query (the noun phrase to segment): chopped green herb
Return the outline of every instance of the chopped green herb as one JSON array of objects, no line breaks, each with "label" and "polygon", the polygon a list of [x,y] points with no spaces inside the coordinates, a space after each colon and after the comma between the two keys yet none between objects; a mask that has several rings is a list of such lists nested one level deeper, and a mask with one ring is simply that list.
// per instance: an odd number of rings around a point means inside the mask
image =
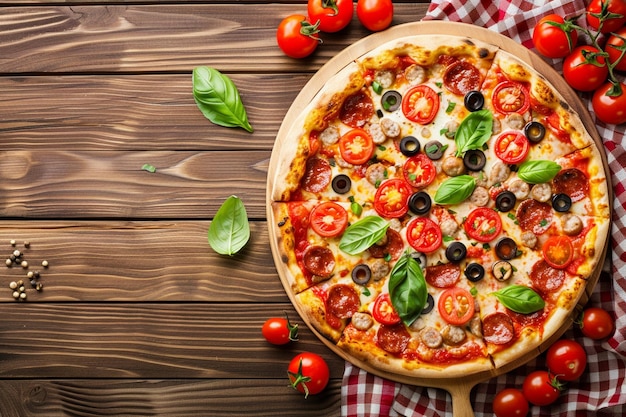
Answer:
[{"label": "chopped green herb", "polygon": [[379,95],[381,94],[383,89],[382,85],[378,82],[377,81],[373,81],[371,86],[374,92]]},{"label": "chopped green herb", "polygon": [[141,169],[149,172],[152,173],[156,172],[156,167],[150,164],[144,164]]},{"label": "chopped green herb", "polygon": [[447,107],[446,109],[446,113],[450,114],[454,109],[456,107],[456,103],[453,102],[449,102]]}]

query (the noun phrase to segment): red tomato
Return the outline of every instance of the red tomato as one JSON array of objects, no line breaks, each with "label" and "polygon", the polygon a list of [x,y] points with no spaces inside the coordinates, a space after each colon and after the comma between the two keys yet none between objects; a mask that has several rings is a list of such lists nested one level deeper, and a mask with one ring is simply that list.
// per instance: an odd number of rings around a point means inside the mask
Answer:
[{"label": "red tomato", "polygon": [[530,105],[530,95],[526,87],[520,83],[511,81],[503,81],[496,86],[492,95],[492,101],[495,109],[502,114],[523,113],[529,109]]},{"label": "red tomato", "polygon": [[412,88],[404,95],[402,102],[402,110],[405,116],[410,120],[423,125],[430,123],[435,117],[439,109],[440,101],[439,95],[431,88],[426,85],[419,85]]},{"label": "red tomato", "polygon": [[353,4],[352,0],[308,0],[307,9],[309,17],[311,22],[315,22],[319,21],[319,30],[329,33],[336,32],[342,30],[351,22],[353,15]]},{"label": "red tomato", "polygon": [[501,231],[502,227],[502,222],[497,212],[491,208],[483,207],[479,207],[470,212],[464,223],[465,232],[472,238],[480,242],[485,243],[492,241]]},{"label": "red tomato", "polygon": [[[601,33],[607,33],[614,32],[622,27],[626,22],[626,2],[623,0],[592,0],[588,6],[586,14],[587,22],[591,28],[597,31],[599,28]],[[605,18],[601,28],[600,27],[601,16]],[[606,18],[610,15],[614,15],[607,19]]]},{"label": "red tomato", "polygon": [[580,91],[592,91],[600,87],[606,81],[609,72],[604,57],[596,54],[602,53],[595,47],[586,45],[575,48],[573,52],[565,58],[563,68],[563,75],[568,84],[573,88]]},{"label": "red tomato", "polygon": [[626,48],[624,40],[620,38],[626,38],[626,26],[613,34],[609,37],[605,46],[604,50],[608,55],[608,59],[611,64],[617,63],[614,68],[621,71],[626,71],[626,56],[622,57],[621,56],[622,51],[617,47]]},{"label": "red tomato", "polygon": [[525,398],[534,405],[541,406],[545,406],[554,403],[559,397],[561,390],[560,385],[557,380],[553,379],[547,371],[539,370],[530,373],[525,379],[523,383],[522,390]]},{"label": "red tomato", "polygon": [[547,57],[552,58],[562,58],[568,55],[572,50],[576,44],[578,39],[578,34],[571,23],[566,23],[562,16],[551,14],[540,19],[533,31],[533,42],[538,52]]},{"label": "red tomato", "polygon": [[393,306],[391,302],[389,293],[381,293],[376,299],[373,306],[373,316],[375,320],[382,324],[387,325],[392,325],[396,324],[400,322],[400,317]]},{"label": "red tomato", "polygon": [[393,19],[393,5],[392,0],[358,0],[356,10],[357,16],[362,25],[371,31],[381,31],[389,27]]},{"label": "red tomato", "polygon": [[277,29],[276,37],[278,45],[283,52],[288,56],[294,58],[303,58],[311,54],[317,47],[320,42],[317,25],[313,25],[308,21],[306,16],[299,14],[295,14],[289,16],[282,20]]},{"label": "red tomato", "polygon": [[579,324],[582,332],[585,336],[595,340],[601,340],[607,338],[613,333],[615,326],[613,319],[607,311],[601,308],[591,307],[583,311]]},{"label": "red tomato", "polygon": [[470,292],[460,287],[454,287],[446,290],[440,295],[438,303],[438,309],[440,314],[445,321],[451,324],[460,326],[465,324],[471,319],[475,312],[475,304],[474,299]]},{"label": "red tomato", "polygon": [[413,192],[411,186],[405,181],[401,179],[391,179],[383,182],[381,186],[377,190],[375,196],[374,207],[377,213],[383,217],[392,218],[399,218],[408,212],[408,200]]},{"label": "red tomato", "polygon": [[495,152],[497,157],[507,164],[517,164],[523,161],[526,157],[530,149],[530,144],[528,139],[521,132],[509,131],[500,135],[495,142]]},{"label": "red tomato", "polygon": [[437,172],[433,161],[425,155],[420,153],[409,158],[405,163],[403,167],[404,176],[409,184],[416,188],[423,188],[430,184],[434,180]]},{"label": "red tomato", "polygon": [[527,416],[529,410],[529,406],[528,402],[521,391],[513,388],[508,388],[499,392],[495,397],[492,404],[494,413],[497,417],[523,417]]},{"label": "red tomato", "polygon": [[310,394],[319,394],[327,385],[329,380],[330,374],[328,366],[324,359],[320,356],[314,353],[308,352],[303,352],[294,357],[289,364],[288,369],[288,375],[292,387],[297,390],[305,394],[305,399]]},{"label": "red tomato", "polygon": [[265,339],[270,343],[277,345],[283,345],[292,341],[297,341],[298,329],[298,325],[292,325],[287,318],[268,318],[262,328],[262,333]]},{"label": "red tomato", "polygon": [[348,222],[348,215],[345,209],[340,205],[334,202],[329,201],[320,204],[313,208],[310,214],[310,219],[309,221],[312,228],[318,235],[325,237],[332,237],[337,236],[343,232],[347,226]]},{"label": "red tomato", "polygon": [[340,138],[339,143],[340,152],[343,159],[350,164],[359,165],[363,164],[371,158],[374,152],[374,143],[372,138],[366,131],[356,128],[347,132]]},{"label": "red tomato", "polygon": [[559,380],[566,381],[573,381],[578,379],[584,372],[587,362],[587,358],[585,350],[577,341],[562,339],[554,343],[548,350],[546,354],[546,364],[551,373],[555,375]]},{"label": "red tomato", "polygon": [[543,244],[542,251],[543,257],[550,266],[556,269],[564,269],[572,262],[574,254],[574,249],[569,237],[565,236],[552,236]]},{"label": "red tomato", "polygon": [[613,85],[609,82],[607,82],[594,93],[592,100],[592,104],[594,112],[598,119],[603,122],[609,124],[619,124],[626,123],[626,83],[620,83],[622,93],[615,97],[607,95],[607,92],[613,89]]},{"label": "red tomato", "polygon": [[406,233],[408,242],[415,250],[426,254],[435,251],[441,246],[442,240],[442,233],[440,227],[433,221],[425,217],[416,217],[408,224]]}]

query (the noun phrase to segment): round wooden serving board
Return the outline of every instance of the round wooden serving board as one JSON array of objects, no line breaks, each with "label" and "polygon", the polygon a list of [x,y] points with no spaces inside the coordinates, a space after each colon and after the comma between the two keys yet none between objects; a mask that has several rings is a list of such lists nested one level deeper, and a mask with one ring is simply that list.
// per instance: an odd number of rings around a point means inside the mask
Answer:
[{"label": "round wooden serving board", "polygon": [[[595,128],[593,120],[577,95],[557,72],[537,55],[511,39],[486,29],[469,24],[437,21],[411,23],[395,26],[382,32],[371,35],[351,45],[329,61],[315,73],[299,94],[288,111],[278,132],[268,171],[267,198],[267,213],[270,237],[275,236],[274,229],[277,224],[271,209],[271,193],[278,164],[278,154],[283,142],[292,138],[287,138],[287,133],[296,119],[328,80],[351,62],[373,49],[383,44],[406,36],[438,34],[462,36],[490,43],[514,55],[537,70],[559,91],[569,105],[578,113],[588,132],[593,138],[602,156],[607,181],[610,181],[608,165],[602,142]],[[373,368],[369,364],[348,355],[316,331],[299,309],[286,277],[287,271],[280,257],[276,240],[270,238],[272,252],[279,275],[289,297],[305,323],[333,352],[362,369],[385,378],[407,384],[445,389],[451,394],[455,417],[470,417],[474,415],[470,399],[470,391],[478,383],[512,370],[528,362],[544,351],[568,329],[587,301],[600,275],[602,264],[601,262],[588,281],[585,293],[581,295],[573,312],[558,331],[538,348],[510,363],[493,371],[471,374],[461,380],[457,378],[451,379],[444,377],[427,379],[394,374]],[[605,258],[609,244],[608,239],[603,248],[602,259]],[[613,188],[608,184],[609,194]],[[612,194],[608,198],[613,201]]]}]

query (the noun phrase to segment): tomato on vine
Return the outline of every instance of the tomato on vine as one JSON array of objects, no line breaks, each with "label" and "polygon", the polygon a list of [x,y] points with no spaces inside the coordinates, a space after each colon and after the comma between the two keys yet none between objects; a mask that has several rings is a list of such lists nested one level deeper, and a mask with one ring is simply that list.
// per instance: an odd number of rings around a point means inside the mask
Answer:
[{"label": "tomato on vine", "polygon": [[570,21],[566,21],[562,16],[555,14],[550,14],[540,19],[533,31],[533,42],[537,50],[543,55],[549,58],[562,58],[568,55],[574,48],[578,40],[578,34],[574,24]]},{"label": "tomato on vine", "polygon": [[603,52],[594,46],[585,46],[576,47],[571,54],[566,57],[563,64],[563,75],[568,84],[573,88],[579,91],[591,91],[595,90],[604,84],[609,74],[609,70],[607,66]]},{"label": "tomato on vine", "polygon": [[626,2],[623,0],[592,0],[586,8],[586,16],[587,22],[592,29],[604,33],[609,33],[614,32],[622,27],[626,22]]},{"label": "tomato on vine", "polygon": [[592,104],[593,110],[597,118],[601,121],[608,124],[616,124],[626,123],[626,83],[614,83],[609,81],[596,90],[592,98]]},{"label": "tomato on vine", "polygon": [[329,367],[322,357],[312,352],[303,352],[294,357],[288,365],[288,376],[292,387],[300,392],[305,394],[305,398],[312,393],[312,395],[320,393],[327,385],[329,381],[330,375]]},{"label": "tomato on vine", "polygon": [[277,345],[283,345],[288,343],[291,341],[298,341],[298,324],[292,325],[289,321],[287,314],[285,318],[270,318],[266,320],[262,328],[262,333],[264,337],[269,343]]},{"label": "tomato on vine", "polygon": [[311,22],[319,22],[319,31],[330,33],[337,32],[345,28],[352,20],[354,8],[352,0],[308,0],[307,7],[307,11]]},{"label": "tomato on vine", "polygon": [[539,406],[546,406],[555,402],[558,398],[563,388],[562,384],[548,372],[543,370],[537,370],[527,375],[523,383],[522,390],[524,396],[531,404]]},{"label": "tomato on vine", "polygon": [[294,58],[303,58],[314,52],[321,40],[318,34],[319,33],[318,24],[313,24],[308,20],[306,16],[299,14],[295,14],[289,16],[282,20],[278,27],[276,34],[277,43],[281,50],[288,56]]},{"label": "tomato on vine", "polygon": [[611,34],[607,41],[604,49],[608,56],[608,60],[615,70],[626,71],[626,27],[625,27]]}]

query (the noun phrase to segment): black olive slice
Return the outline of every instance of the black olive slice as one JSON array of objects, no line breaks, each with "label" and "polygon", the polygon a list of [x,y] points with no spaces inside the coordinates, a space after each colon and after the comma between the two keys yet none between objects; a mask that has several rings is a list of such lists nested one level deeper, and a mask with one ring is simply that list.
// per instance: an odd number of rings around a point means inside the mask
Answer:
[{"label": "black olive slice", "polygon": [[480,264],[476,263],[469,263],[464,271],[466,278],[472,282],[477,282],[484,278],[485,272],[484,267]]},{"label": "black olive slice", "polygon": [[446,249],[446,258],[451,262],[459,262],[465,258],[467,254],[467,249],[465,245],[461,242],[455,241],[450,244]]},{"label": "black olive slice", "polygon": [[493,264],[492,269],[493,276],[499,281],[505,281],[511,278],[513,274],[513,266],[507,261],[498,261]]},{"label": "black olive slice", "polygon": [[425,214],[429,212],[431,208],[432,202],[431,198],[428,193],[423,191],[419,191],[411,195],[408,201],[408,206],[411,211],[416,214],[421,215]]},{"label": "black olive slice", "polygon": [[513,209],[516,203],[516,196],[512,192],[507,190],[502,192],[497,195],[496,200],[496,208],[501,212],[507,212]]},{"label": "black olive slice", "polygon": [[565,212],[569,211],[572,205],[572,201],[570,197],[566,194],[562,193],[557,193],[552,198],[552,206],[555,211],[560,212]]},{"label": "black olive slice", "polygon": [[428,157],[432,160],[438,160],[442,158],[444,152],[443,145],[438,141],[434,140],[426,143],[425,148],[424,146],[424,151]]},{"label": "black olive slice", "polygon": [[517,245],[514,240],[508,237],[503,237],[496,243],[495,248],[496,255],[501,259],[506,260],[514,259],[517,254]]},{"label": "black olive slice", "polygon": [[482,170],[485,166],[486,162],[486,157],[483,151],[479,150],[469,150],[464,153],[463,162],[466,168],[471,171],[478,171]]},{"label": "black olive slice", "polygon": [[467,93],[464,98],[464,105],[470,112],[474,112],[482,109],[484,105],[485,101],[483,94],[479,91],[473,90]]},{"label": "black olive slice", "polygon": [[427,259],[426,260],[426,255],[420,252],[415,252],[411,253],[412,258],[416,260],[421,267],[424,268],[426,267],[426,263]]},{"label": "black olive slice", "polygon": [[406,156],[411,156],[415,155],[420,152],[420,143],[416,137],[412,136],[406,136],[401,139],[400,144],[400,151]]},{"label": "black olive slice", "polygon": [[536,143],[540,142],[544,137],[546,133],[546,129],[544,125],[539,122],[535,121],[530,121],[532,122],[527,123],[524,128],[524,132],[529,141]]},{"label": "black olive slice", "polygon": [[432,295],[431,294],[427,294],[427,300],[425,305],[421,313],[422,314],[427,314],[432,311],[435,305],[434,299]]},{"label": "black olive slice", "polygon": [[384,93],[381,99],[381,104],[384,110],[389,111],[387,112],[392,112],[396,110],[400,107],[402,101],[402,97],[400,93],[394,90],[389,90]]},{"label": "black olive slice", "polygon": [[361,263],[353,268],[351,275],[354,282],[359,285],[366,285],[370,281],[371,277],[371,270],[369,266]]},{"label": "black olive slice", "polygon": [[332,187],[335,192],[339,194],[344,194],[349,192],[351,188],[351,180],[348,176],[343,174],[339,174],[333,178],[332,183]]}]

